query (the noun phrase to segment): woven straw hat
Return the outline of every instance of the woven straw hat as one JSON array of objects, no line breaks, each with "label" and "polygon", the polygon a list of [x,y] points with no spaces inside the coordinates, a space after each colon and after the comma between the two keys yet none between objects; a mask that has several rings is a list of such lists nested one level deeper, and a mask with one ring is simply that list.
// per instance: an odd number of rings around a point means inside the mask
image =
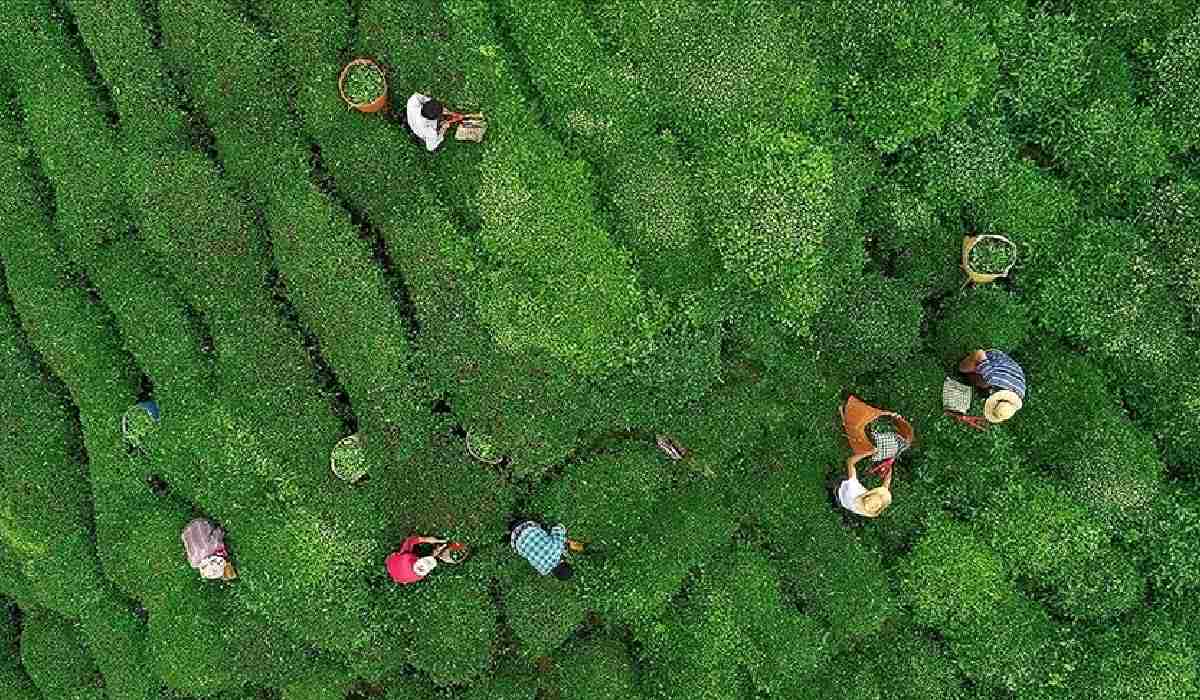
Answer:
[{"label": "woven straw hat", "polygon": [[413,572],[418,576],[423,578],[433,571],[437,566],[438,563],[436,558],[432,556],[426,556],[418,559],[413,565]]},{"label": "woven straw hat", "polygon": [[216,555],[212,555],[202,560],[198,568],[201,578],[208,580],[213,580],[223,578],[225,573],[226,561],[223,557]]},{"label": "woven straw hat", "polygon": [[1022,408],[1023,402],[1019,395],[1009,390],[1002,390],[993,393],[986,401],[984,407],[984,414],[987,420],[992,423],[1001,423],[1009,419]]},{"label": "woven straw hat", "polygon": [[892,496],[890,492],[887,488],[881,486],[870,490],[858,496],[856,500],[861,513],[867,517],[877,517],[892,503]]}]

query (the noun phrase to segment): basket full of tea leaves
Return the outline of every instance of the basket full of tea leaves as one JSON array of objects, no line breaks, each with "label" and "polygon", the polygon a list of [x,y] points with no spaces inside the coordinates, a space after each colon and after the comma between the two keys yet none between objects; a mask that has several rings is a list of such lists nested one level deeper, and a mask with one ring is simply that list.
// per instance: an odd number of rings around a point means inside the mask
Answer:
[{"label": "basket full of tea leaves", "polygon": [[353,61],[346,65],[339,77],[338,86],[342,97],[349,106],[362,112],[378,112],[387,106],[387,81],[381,66],[370,59],[362,58]]},{"label": "basket full of tea leaves", "polygon": [[123,416],[121,425],[123,437],[131,447],[139,449],[144,448],[147,438],[158,428],[158,421],[154,414],[142,404],[138,404],[129,408]]},{"label": "basket full of tea leaves", "polygon": [[333,474],[339,479],[352,483],[359,481],[365,476],[367,471],[366,455],[360,435],[356,433],[340,440],[331,451],[330,463]]},{"label": "basket full of tea leaves", "polygon": [[970,257],[971,267],[975,270],[987,274],[1004,274],[1011,265],[1014,257],[1012,249],[1008,245],[987,240],[983,240],[976,244],[972,249]]},{"label": "basket full of tea leaves", "polygon": [[996,235],[964,237],[962,266],[972,282],[985,283],[1007,276],[1016,262],[1016,247],[1008,238]]}]

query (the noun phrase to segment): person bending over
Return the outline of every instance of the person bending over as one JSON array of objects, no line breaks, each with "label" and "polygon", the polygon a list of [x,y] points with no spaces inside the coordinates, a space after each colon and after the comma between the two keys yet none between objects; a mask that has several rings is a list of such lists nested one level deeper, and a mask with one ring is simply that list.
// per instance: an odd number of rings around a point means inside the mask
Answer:
[{"label": "person bending over", "polygon": [[840,505],[851,512],[864,517],[876,518],[893,502],[890,488],[892,480],[892,472],[890,468],[886,469],[882,486],[869,490],[857,479],[856,463],[868,455],[850,456],[846,459],[847,477],[838,487],[837,496]]},{"label": "person bending over", "polygon": [[530,520],[512,522],[510,529],[510,544],[514,551],[526,559],[533,568],[542,576],[552,575],[561,580],[569,580],[573,575],[573,568],[563,560],[568,551],[582,551],[581,545],[567,538],[567,531],[564,525],[559,524],[547,531],[537,522]]},{"label": "person bending over", "polygon": [[434,153],[443,142],[447,131],[456,121],[461,119],[461,115],[447,111],[440,101],[419,93],[414,93],[408,100],[406,108],[406,123],[411,133],[424,144],[427,151]]}]

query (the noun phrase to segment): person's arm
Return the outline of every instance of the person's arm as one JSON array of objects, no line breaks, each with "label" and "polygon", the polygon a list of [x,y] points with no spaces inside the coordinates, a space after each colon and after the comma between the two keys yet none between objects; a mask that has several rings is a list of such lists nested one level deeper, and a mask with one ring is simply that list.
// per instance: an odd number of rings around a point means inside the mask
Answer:
[{"label": "person's arm", "polygon": [[416,545],[420,543],[425,539],[414,535],[405,539],[401,546],[400,553],[403,554],[410,553]]},{"label": "person's arm", "polygon": [[444,129],[438,128],[434,136],[425,137],[425,142],[427,151],[432,152],[436,151],[437,149],[442,143],[444,139]]},{"label": "person's arm", "polygon": [[883,481],[883,487],[889,491],[891,490],[892,479],[893,475],[893,470],[889,469],[886,474]]},{"label": "person's arm", "polygon": [[857,480],[856,463],[868,455],[852,455],[846,459],[847,478],[851,480]]},{"label": "person's arm", "polygon": [[567,542],[567,530],[564,525],[560,523],[554,526],[550,531],[550,535],[556,540],[564,543]]},{"label": "person's arm", "polygon": [[222,528],[214,525],[209,533],[209,547],[211,554],[217,555],[223,557],[227,555],[227,550],[224,541],[224,537],[225,533]]},{"label": "person's arm", "polygon": [[974,373],[980,363],[986,361],[986,352],[982,350],[977,350],[964,358],[959,365],[959,369],[962,373],[967,374]]}]

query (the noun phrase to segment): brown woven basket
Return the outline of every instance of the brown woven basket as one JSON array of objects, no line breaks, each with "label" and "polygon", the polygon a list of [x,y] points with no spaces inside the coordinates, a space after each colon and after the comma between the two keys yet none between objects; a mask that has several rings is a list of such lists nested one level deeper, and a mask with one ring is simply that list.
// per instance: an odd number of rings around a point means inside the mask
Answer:
[{"label": "brown woven basket", "polygon": [[[351,61],[344,67],[339,76],[338,83],[339,93],[348,106],[364,113],[373,113],[378,112],[386,108],[388,104],[388,88],[386,73],[380,65],[371,58],[359,58]],[[371,102],[361,104],[353,102],[345,92],[345,81],[350,69],[358,65],[372,65],[380,72],[383,82],[383,90],[380,96]]]},{"label": "brown woven basket", "polygon": [[[971,282],[977,284],[986,284],[1008,276],[1017,260],[1017,247],[1013,242],[1004,236],[996,235],[984,235],[982,236],[965,236],[963,240],[961,266]],[[980,242],[988,239],[999,241],[1012,248],[1013,255],[1009,264],[1004,270],[998,273],[983,273],[973,270],[970,264],[970,251]]]}]

